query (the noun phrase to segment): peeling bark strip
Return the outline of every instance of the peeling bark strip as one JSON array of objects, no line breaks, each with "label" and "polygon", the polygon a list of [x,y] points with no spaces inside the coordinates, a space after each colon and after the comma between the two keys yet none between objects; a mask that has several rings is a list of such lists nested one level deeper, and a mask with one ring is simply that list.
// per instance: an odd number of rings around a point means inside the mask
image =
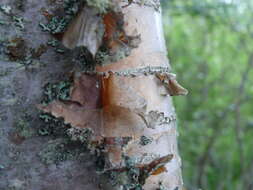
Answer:
[{"label": "peeling bark strip", "polygon": [[[118,7],[116,1],[114,6],[111,5],[109,0],[101,0],[106,2],[107,1],[108,7],[111,7],[109,12],[102,13],[97,9],[93,7],[87,6],[81,9],[75,19],[71,23],[66,32],[64,33],[62,43],[67,47],[72,49],[78,46],[83,46],[87,48],[94,57],[96,56],[96,61],[101,64],[106,64],[124,57],[130,54],[132,48],[136,48],[140,42],[140,37],[138,34],[134,33],[130,35],[127,35],[124,30],[124,16],[119,5]],[[87,1],[88,5],[92,1]],[[100,49],[99,53],[96,52]]]},{"label": "peeling bark strip", "polygon": [[[140,43],[134,48],[128,56],[106,65],[98,66],[94,72],[76,73],[74,77],[74,83],[70,93],[70,101],[56,101],[46,106],[39,106],[42,111],[50,113],[56,117],[61,117],[75,129],[68,132],[75,138],[74,134],[84,134],[85,138],[79,139],[85,141],[89,139],[91,143],[103,144],[105,157],[104,172],[108,173],[114,180],[115,189],[130,190],[134,189],[157,190],[162,186],[169,190],[182,189],[181,168],[181,163],[177,148],[177,141],[176,118],[171,96],[187,94],[187,90],[178,84],[174,75],[170,71],[162,29],[160,12],[156,11],[151,7],[129,2],[127,7],[125,1],[116,1],[117,7],[124,7],[117,14],[113,11],[108,13],[104,23],[105,32],[103,42],[109,50],[115,53],[129,47],[121,44],[129,44],[128,37],[138,33],[141,39]],[[99,41],[94,33],[82,33],[86,30],[76,30],[72,35],[68,29],[63,42],[67,42],[72,47],[78,46],[81,38],[81,45],[86,46],[95,56]],[[85,13],[79,13],[76,20],[69,27],[75,28],[76,24],[84,26],[91,21],[80,17],[90,16]],[[123,15],[120,26],[113,21],[118,15]],[[90,47],[93,41],[95,47]],[[95,16],[97,20],[103,18]]]}]

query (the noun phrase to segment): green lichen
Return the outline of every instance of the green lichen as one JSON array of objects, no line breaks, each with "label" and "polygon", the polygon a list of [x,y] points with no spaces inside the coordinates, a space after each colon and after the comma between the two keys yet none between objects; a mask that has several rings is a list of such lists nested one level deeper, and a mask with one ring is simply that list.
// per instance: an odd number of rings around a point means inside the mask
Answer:
[{"label": "green lichen", "polygon": [[0,170],[2,169],[6,169],[5,168],[4,166],[0,164]]},{"label": "green lichen", "polygon": [[160,0],[132,0],[132,3],[135,3],[141,6],[145,6],[154,8],[156,11],[160,11]]},{"label": "green lichen", "polygon": [[91,139],[91,137],[93,133],[91,129],[86,128],[84,129],[72,127],[73,128],[68,129],[67,132],[67,133],[72,141],[78,141],[82,143],[89,143]]},{"label": "green lichen", "polygon": [[97,9],[99,13],[106,13],[113,5],[111,1],[112,0],[85,0],[85,1],[87,4],[88,5]]},{"label": "green lichen", "polygon": [[145,146],[152,143],[153,142],[153,138],[152,137],[142,136],[141,135],[140,141],[140,145]]},{"label": "green lichen", "polygon": [[[55,100],[69,100],[70,98],[70,92],[71,82],[69,81],[59,81],[61,82],[51,83],[47,83],[44,88],[42,102],[41,100],[41,104],[46,105]],[[38,134],[42,136],[52,135],[55,136],[67,136],[67,131],[70,126],[65,124],[63,120],[64,119],[56,118],[49,114],[45,113],[40,113],[39,118],[44,122],[43,126],[39,127]]]},{"label": "green lichen", "polygon": [[64,10],[67,15],[74,15],[78,12],[79,6],[80,6],[82,2],[79,0],[64,0]]},{"label": "green lichen", "polygon": [[22,11],[25,11],[25,5],[27,2],[27,0],[16,0],[15,3],[15,4],[17,8],[18,9]]},{"label": "green lichen", "polygon": [[0,25],[7,25],[9,23],[5,21],[3,21],[5,20],[0,20]]},{"label": "green lichen", "polygon": [[81,146],[76,146],[75,144],[71,144],[68,140],[63,138],[59,138],[59,139],[49,141],[44,148],[40,151],[38,155],[43,163],[48,165],[53,164],[58,164],[63,161],[70,160],[75,160],[79,158],[82,154],[85,151],[79,147]]},{"label": "green lichen", "polygon": [[[7,5],[0,5],[0,12],[2,12],[11,18],[12,21],[14,26],[19,29],[22,30],[26,27],[25,26],[24,22],[25,22],[24,18],[13,14],[12,11],[12,10],[11,6]],[[1,21],[0,23],[3,25],[4,23],[4,25],[9,23],[10,22]]]},{"label": "green lichen", "polygon": [[14,21],[14,25],[20,29],[23,30],[25,27],[24,22],[24,18],[22,17],[17,16],[13,16],[12,19]]},{"label": "green lichen", "polygon": [[32,137],[34,135],[34,131],[31,127],[29,121],[26,120],[22,118],[20,118],[20,119],[16,121],[15,126],[18,133],[21,137],[28,138]]},{"label": "green lichen", "polygon": [[123,185],[123,190],[143,190],[142,185],[138,184],[139,185],[131,184],[126,184],[128,185]]},{"label": "green lichen", "polygon": [[[159,187],[155,190],[167,190],[167,189],[163,184],[162,182],[159,182]],[[177,186],[174,190],[178,190]]]},{"label": "green lichen", "polygon": [[[2,104],[2,105],[11,106],[15,105],[16,104],[18,100],[16,96],[15,98],[12,94],[12,97],[6,98]],[[3,94],[3,90],[1,88],[0,91],[0,95]]]},{"label": "green lichen", "polygon": [[7,5],[0,5],[0,11],[8,15],[10,14],[12,9],[11,6]]},{"label": "green lichen", "polygon": [[49,135],[57,137],[66,137],[67,135],[67,131],[70,126],[65,124],[63,120],[63,119],[53,117],[52,115],[45,113],[43,113],[39,115],[39,118],[43,121],[43,125],[39,127],[38,132],[39,135],[44,136],[49,136]]},{"label": "green lichen", "polygon": [[55,52],[61,54],[65,53],[65,51],[66,51],[64,47],[63,49],[60,43],[60,41],[53,39],[51,41],[50,39],[47,43],[47,45],[53,47]]},{"label": "green lichen", "polygon": [[175,78],[176,77],[175,74],[169,72],[172,70],[168,67],[159,67],[161,66],[156,67],[152,67],[148,66],[149,67],[143,67],[135,69],[130,69],[119,71],[110,71],[104,72],[88,71],[84,72],[87,74],[95,75],[94,74],[102,76],[107,76],[112,73],[117,76],[132,77],[144,76],[153,75],[161,74],[165,74],[169,77],[171,78]]},{"label": "green lichen", "polygon": [[77,13],[82,3],[82,1],[80,0],[65,0],[63,5],[64,7],[64,16],[58,16],[56,15],[51,18],[47,24],[40,22],[39,25],[44,32],[48,32],[54,35],[64,33],[68,25]]},{"label": "green lichen", "polygon": [[58,41],[54,39],[50,40],[47,42],[47,46],[48,45],[52,47],[57,47],[59,45],[59,41]]},{"label": "green lichen", "polygon": [[[70,90],[71,82],[69,81],[61,81],[59,82],[53,83],[49,83],[45,85],[43,93],[43,98],[41,102],[41,104],[46,105],[55,100],[69,100],[70,96]],[[52,135],[57,136],[66,136],[67,134],[67,130],[70,126],[65,124],[63,120],[64,119],[56,118],[50,114],[44,113],[40,113],[39,118],[45,123],[38,130],[38,134],[42,136]]]},{"label": "green lichen", "polygon": [[50,83],[46,84],[44,88],[42,104],[46,105],[51,102],[55,100],[69,100],[70,96],[70,90],[71,82],[69,81],[59,81],[61,82],[54,83]]},{"label": "green lichen", "polygon": [[[107,170],[106,173],[110,180],[112,185],[113,185],[118,188],[126,190],[143,190],[143,185],[145,184],[146,180],[153,172],[162,167],[168,162],[170,161],[173,156],[174,155],[168,155],[164,157],[160,157],[158,154],[157,156],[150,154],[152,155],[146,155],[143,157],[131,157],[124,155],[122,155],[122,156],[124,160],[122,165],[121,163],[121,167]],[[162,188],[162,184],[160,184],[159,187]],[[161,190],[166,190],[164,189],[158,189]]]},{"label": "green lichen", "polygon": [[130,55],[130,53],[131,49],[129,47],[125,46],[126,47],[119,48],[116,52],[112,53],[111,53],[107,50],[99,50],[97,53],[95,58],[96,62],[97,63],[101,65],[106,65],[111,63],[116,62]]},{"label": "green lichen", "polygon": [[80,8],[80,5],[87,5],[94,8],[99,12],[97,13],[104,14],[108,12],[108,11],[113,10],[115,6],[112,1],[113,0],[65,0],[64,3],[65,13],[69,15],[73,15],[77,13],[78,9],[79,6]]},{"label": "green lichen", "polygon": [[54,35],[64,33],[68,25],[76,15],[81,6],[87,5],[96,9],[99,14],[104,14],[110,10],[114,10],[114,6],[116,6],[110,1],[112,0],[65,0],[63,5],[64,11],[64,16],[59,16],[55,15],[51,18],[47,24],[40,22],[39,25],[44,32],[48,32]]},{"label": "green lichen", "polygon": [[80,70],[85,72],[86,71],[93,71],[95,68],[95,63],[93,58],[88,49],[84,47],[78,47],[80,48],[76,48],[77,55],[75,56],[74,61],[76,65],[80,68]]},{"label": "green lichen", "polygon": [[126,156],[122,156],[124,157],[125,165],[125,171],[121,172],[115,171],[109,171],[107,175],[108,175],[110,181],[113,186],[117,186],[124,190],[143,190],[142,186],[145,184],[145,181],[149,174],[148,172],[137,167],[135,166],[139,163],[137,159],[133,157],[133,158]]},{"label": "green lichen", "polygon": [[44,32],[50,32],[52,34],[56,34],[63,33],[65,30],[69,22],[66,18],[62,17],[55,16],[51,18],[48,24],[44,24],[40,22],[39,25]]},{"label": "green lichen", "polygon": [[57,48],[55,51],[58,53],[62,54],[65,53],[65,50],[61,48]]}]

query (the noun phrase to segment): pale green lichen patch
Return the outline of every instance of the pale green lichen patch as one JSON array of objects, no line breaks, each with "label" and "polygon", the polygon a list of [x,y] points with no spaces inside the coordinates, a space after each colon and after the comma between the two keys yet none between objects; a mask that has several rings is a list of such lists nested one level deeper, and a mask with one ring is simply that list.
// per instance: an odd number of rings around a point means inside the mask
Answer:
[{"label": "pale green lichen patch", "polygon": [[49,141],[43,149],[38,154],[40,158],[43,163],[48,165],[51,164],[58,164],[63,161],[70,160],[74,160],[79,159],[82,154],[85,150],[84,147],[82,150],[79,145],[78,147],[76,144],[71,144],[68,140],[63,138],[59,138],[59,139]]},{"label": "pale green lichen patch", "polygon": [[15,123],[15,127],[17,132],[19,136],[24,138],[28,138],[32,137],[35,133],[31,126],[30,127],[30,122],[23,118],[18,119]]},{"label": "pale green lichen patch", "polygon": [[78,141],[82,143],[89,143],[93,134],[92,130],[88,128],[83,129],[79,128],[71,127],[73,128],[68,129],[67,132],[68,135],[72,141]]},{"label": "pale green lichen patch", "polygon": [[97,13],[103,14],[107,12],[112,6],[111,0],[66,0],[63,5],[64,9],[64,16],[52,15],[50,15],[49,23],[45,24],[41,22],[40,21],[39,25],[44,32],[48,32],[52,34],[57,34],[64,33],[67,27],[70,22],[78,12],[80,8],[81,7],[85,4],[86,4],[91,7],[93,7],[99,12]]},{"label": "pale green lichen patch", "polygon": [[[117,167],[113,167],[113,168],[106,171],[105,171],[112,182],[112,186],[113,185],[122,189],[126,190],[130,190],[134,189],[142,190],[146,180],[148,177],[156,172],[164,172],[164,166],[169,162],[170,162],[173,157],[174,156],[170,154],[162,157],[154,158],[156,159],[151,159],[151,162],[145,163],[137,157],[131,157],[123,155],[124,161],[123,168],[122,166],[118,168]],[[162,184],[158,186],[162,187]]]},{"label": "pale green lichen patch", "polygon": [[[115,39],[118,39],[116,40],[118,44],[119,45],[115,45],[112,49],[108,48],[106,44],[109,43],[105,41],[103,45],[99,50],[96,55],[95,60],[97,64],[104,65],[116,62],[127,57],[131,54],[132,49],[137,48],[141,42],[141,37],[140,35],[132,36],[127,36],[124,31],[122,22],[123,23],[124,23],[123,20],[117,20],[116,18],[117,22],[118,23],[122,23],[118,25],[120,26],[116,26],[120,29],[113,34]],[[120,35],[123,35],[125,39],[125,41],[121,41],[120,39]],[[113,41],[112,38],[111,41]],[[111,50],[114,49],[113,51]]]},{"label": "pale green lichen patch", "polygon": [[63,5],[64,11],[64,16],[54,15],[56,14],[51,14],[46,11],[45,10],[47,17],[48,21],[49,22],[45,24],[41,22],[39,22],[39,25],[42,30],[42,31],[51,33],[52,35],[64,33],[68,25],[73,18],[77,13],[78,11],[78,7],[82,6],[81,5],[81,1],[79,0],[66,0]]},{"label": "pale green lichen patch", "polygon": [[[10,81],[5,80],[1,80],[0,83],[0,97],[1,105],[6,106],[13,106],[18,100],[17,96],[16,95],[14,88],[13,90],[11,83],[10,85]],[[7,72],[5,73],[6,72],[1,73],[0,71],[0,74],[6,74],[7,76],[8,72],[8,71],[4,70]]]},{"label": "pale green lichen patch", "polygon": [[130,55],[131,49],[127,46],[120,48],[116,51],[117,52],[111,53],[107,50],[101,50],[97,52],[96,57],[96,59],[95,57],[97,63],[101,65],[106,65],[111,63],[116,62],[120,60],[125,58]]},{"label": "pale green lichen patch", "polygon": [[[41,103],[42,105],[46,105],[55,100],[69,100],[70,96],[70,90],[71,82],[69,81],[62,81],[53,83],[48,83],[44,86],[43,97]],[[62,119],[56,118],[49,114],[45,113],[40,113],[39,117],[44,123],[44,125],[38,130],[38,134],[42,136],[52,135],[59,136],[66,136],[67,134],[67,129],[71,126],[66,125]]]},{"label": "pale green lichen patch", "polygon": [[142,136],[141,135],[140,141],[140,145],[145,146],[152,143],[153,142],[153,138],[152,137]]},{"label": "pale green lichen patch", "polygon": [[46,105],[51,102],[55,100],[69,100],[70,96],[70,90],[71,82],[69,81],[59,81],[61,82],[53,83],[49,83],[45,85],[43,93],[44,93],[44,97],[41,104]]},{"label": "pale green lichen patch", "polygon": [[11,6],[7,5],[0,5],[0,11],[8,15],[10,14],[12,9]]},{"label": "pale green lichen patch", "polygon": [[49,22],[48,24],[44,24],[40,22],[39,25],[41,27],[42,31],[46,32],[50,32],[52,34],[56,34],[63,33],[65,30],[69,22],[66,18],[62,18],[57,16],[54,16]]},{"label": "pale green lichen patch", "polygon": [[15,0],[15,5],[18,10],[25,11],[25,6],[27,2],[27,0]]},{"label": "pale green lichen patch", "polygon": [[1,170],[6,168],[4,166],[0,164],[0,170]]},{"label": "pale green lichen patch", "polygon": [[59,45],[59,41],[54,39],[52,39],[48,41],[47,44],[49,46],[53,47],[57,47]]},{"label": "pale green lichen patch", "polygon": [[[12,7],[9,5],[0,5],[0,12],[1,12],[8,16],[11,20],[14,26],[19,29],[22,30],[25,28],[25,22],[24,18],[19,16],[12,13]],[[11,23],[6,21],[5,21],[1,20],[0,23],[2,25],[6,25]]]},{"label": "pale green lichen patch", "polygon": [[101,13],[106,13],[113,5],[111,1],[112,0],[85,0],[85,1],[87,4],[88,5],[95,8]]},{"label": "pale green lichen patch", "polygon": [[125,163],[125,167],[124,171],[118,172],[120,171],[109,171],[107,174],[108,177],[110,181],[113,186],[118,187],[124,190],[143,190],[142,186],[145,182],[146,176],[148,176],[148,174],[147,174],[139,168],[136,167],[137,161],[135,158],[131,158],[126,156],[124,157]]},{"label": "pale green lichen patch", "polygon": [[156,11],[160,11],[160,0],[128,0],[129,4],[128,2],[128,5],[124,6],[126,7],[132,4],[137,4],[141,6],[145,6],[154,8]]},{"label": "pale green lichen patch", "polygon": [[[155,190],[167,190],[167,189],[163,184],[162,182],[159,182],[159,187]],[[176,190],[178,189],[173,189]]]},{"label": "pale green lichen patch", "polygon": [[69,127],[68,125],[64,124],[64,121],[62,119],[56,118],[50,115],[50,114],[43,113],[39,115],[39,118],[43,121],[43,125],[38,129],[38,134],[42,136],[46,136],[50,135],[55,136],[66,136],[66,131]]},{"label": "pale green lichen patch", "polygon": [[12,16],[12,20],[14,21],[14,25],[21,30],[23,30],[25,27],[25,21],[23,17],[17,16]]}]

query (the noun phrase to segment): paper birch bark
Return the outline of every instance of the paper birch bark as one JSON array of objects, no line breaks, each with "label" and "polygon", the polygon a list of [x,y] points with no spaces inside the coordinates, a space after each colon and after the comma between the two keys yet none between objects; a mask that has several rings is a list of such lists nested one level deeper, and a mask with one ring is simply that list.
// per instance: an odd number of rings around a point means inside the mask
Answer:
[{"label": "paper birch bark", "polygon": [[[150,155],[156,155],[165,156],[169,154],[173,154],[173,159],[168,163],[166,165],[167,172],[164,172],[158,175],[152,175],[148,178],[144,187],[145,190],[154,190],[158,187],[160,182],[168,189],[174,189],[182,186],[181,171],[181,162],[177,148],[177,137],[176,120],[160,125],[154,126],[154,129],[147,128],[144,123],[137,120],[132,123],[128,123],[124,126],[115,125],[117,120],[114,120],[115,124],[108,124],[112,136],[118,136],[117,131],[117,127],[123,127],[129,130],[132,129],[134,135],[138,134],[136,141],[129,145],[125,150],[127,155],[132,156],[144,157],[145,154]],[[138,48],[132,50],[131,55],[124,59],[110,65],[101,67],[97,67],[97,70],[105,72],[110,70],[115,71],[130,69],[136,69],[144,67],[154,67],[158,66],[163,67],[169,67],[169,63],[167,57],[167,52],[163,35],[161,19],[161,14],[152,8],[143,6],[132,5],[122,10],[125,17],[125,30],[130,36],[136,32],[141,35],[141,42]],[[144,76],[132,77],[110,78],[111,87],[108,85],[110,89],[110,103],[118,105],[119,103],[119,99],[127,105],[132,103],[129,97],[131,97],[131,93],[139,94],[145,101],[146,104],[145,115],[154,111],[158,113],[164,113],[165,117],[175,117],[175,111],[173,106],[171,97],[161,95],[162,88],[161,83],[154,75]],[[144,146],[140,146],[138,137],[144,135],[154,139],[151,144]],[[122,88],[121,83],[127,84],[133,92],[129,91],[122,92],[118,94],[117,90]],[[141,106],[139,104],[144,102],[136,102],[136,107]],[[158,119],[155,117],[150,120]],[[115,126],[116,129],[110,129]]]},{"label": "paper birch bark", "polygon": [[[131,50],[129,55],[117,61],[105,65],[97,66],[95,72],[87,72],[75,74],[73,87],[71,91],[71,100],[68,102],[54,102],[48,106],[40,107],[43,111],[48,112],[57,117],[63,117],[66,123],[70,123],[75,129],[83,129],[88,128],[92,130],[93,134],[92,142],[96,142],[104,146],[105,165],[104,172],[116,174],[117,182],[115,188],[122,189],[137,189],[137,186],[132,186],[131,181],[140,184],[138,187],[146,190],[155,190],[164,188],[170,190],[183,189],[181,173],[181,160],[178,153],[177,142],[177,131],[176,116],[171,96],[176,95],[184,95],[188,92],[176,82],[174,75],[170,73],[170,68],[167,56],[167,52],[163,35],[161,19],[161,12],[150,6],[141,5],[137,3],[133,3],[127,7],[124,1],[118,3],[123,8],[120,10],[124,17],[124,23],[123,28],[126,36],[140,36],[140,44]],[[67,47],[69,42],[74,46],[68,38],[69,34],[63,40]],[[117,52],[118,45],[110,48]],[[107,26],[105,26],[105,32],[104,36],[108,35]],[[95,56],[96,49],[92,48],[92,52]],[[83,46],[88,46],[84,39]],[[83,43],[75,42],[78,46]]]}]

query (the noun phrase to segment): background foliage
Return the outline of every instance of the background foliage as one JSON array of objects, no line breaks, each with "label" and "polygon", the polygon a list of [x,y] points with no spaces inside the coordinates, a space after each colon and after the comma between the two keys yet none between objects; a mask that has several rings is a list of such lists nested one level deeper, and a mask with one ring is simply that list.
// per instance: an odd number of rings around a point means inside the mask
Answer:
[{"label": "background foliage", "polygon": [[253,1],[246,0],[171,0],[169,1],[163,1],[163,10],[165,33],[167,42],[168,52],[173,69],[178,76],[178,79],[190,92],[187,97],[178,97],[174,98],[175,105],[178,113],[180,134],[179,139],[180,152],[183,160],[183,172],[185,185],[187,189],[192,190],[198,189],[209,190],[253,190],[253,139],[253,101],[252,96],[253,92],[253,88],[252,84],[253,80],[253,16],[252,12],[253,8]]}]

